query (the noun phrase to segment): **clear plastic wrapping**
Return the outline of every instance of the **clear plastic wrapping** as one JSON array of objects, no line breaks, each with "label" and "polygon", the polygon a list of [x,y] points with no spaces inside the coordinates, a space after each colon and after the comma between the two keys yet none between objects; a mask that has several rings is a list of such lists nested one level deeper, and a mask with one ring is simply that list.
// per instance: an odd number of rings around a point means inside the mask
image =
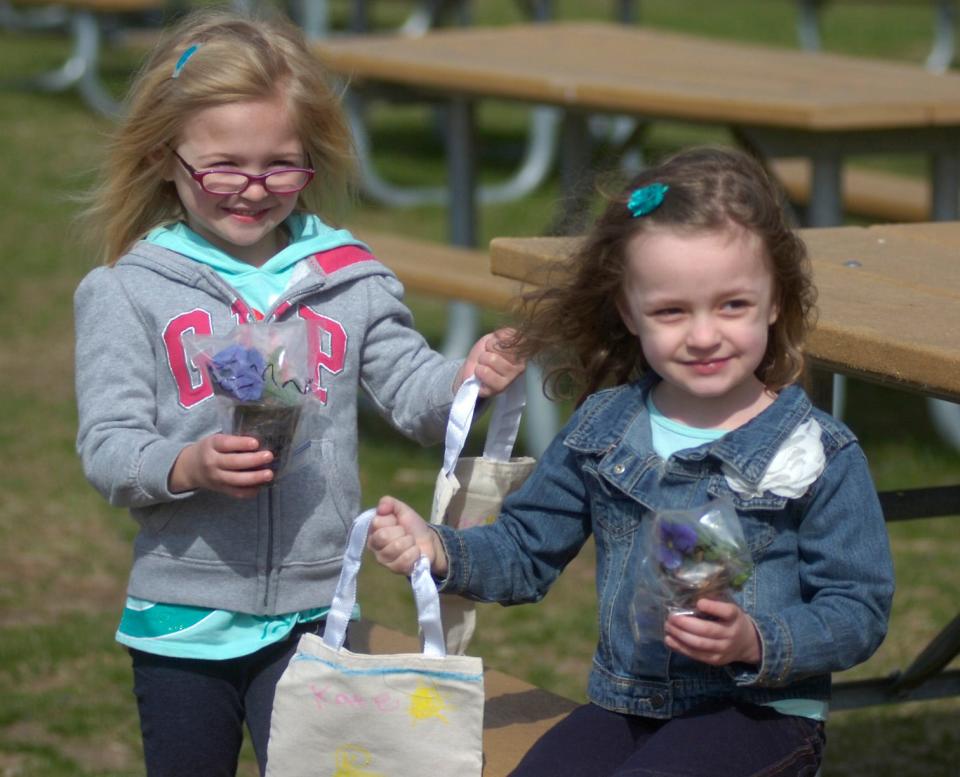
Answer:
[{"label": "clear plastic wrapping", "polygon": [[309,372],[306,323],[299,318],[286,322],[261,322],[239,325],[225,335],[185,335],[184,343],[195,365],[209,376],[212,384],[222,431],[229,434],[255,437],[263,449],[271,450],[275,457],[270,466],[279,475],[287,473],[293,460],[303,447],[300,432],[302,419],[312,395],[312,380]]},{"label": "clear plastic wrapping", "polygon": [[641,527],[646,552],[641,562],[637,588],[632,603],[632,624],[635,636],[641,642],[662,641],[664,620],[672,613],[696,614],[695,605],[699,598],[730,600],[732,591],[740,590],[753,572],[752,560],[737,513],[730,501],[718,499],[696,508],[655,512]]}]

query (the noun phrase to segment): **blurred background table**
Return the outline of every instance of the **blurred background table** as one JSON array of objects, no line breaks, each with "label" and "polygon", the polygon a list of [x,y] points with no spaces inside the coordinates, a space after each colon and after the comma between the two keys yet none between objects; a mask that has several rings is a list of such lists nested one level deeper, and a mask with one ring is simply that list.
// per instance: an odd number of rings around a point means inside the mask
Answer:
[{"label": "blurred background table", "polygon": [[581,177],[590,140],[584,126],[591,113],[627,114],[646,121],[660,119],[724,125],[767,156],[804,156],[813,164],[811,226],[837,225],[841,217],[841,170],[844,157],[859,153],[921,153],[928,156],[933,189],[932,218],[945,219],[956,217],[960,136],[960,75],[928,73],[922,66],[725,41],[602,22],[559,22],[435,30],[415,39],[371,35],[316,41],[315,50],[324,62],[357,89],[388,86],[442,99],[449,103],[448,146],[452,211],[452,237],[456,243],[470,239],[474,185],[471,108],[475,99],[492,98],[558,106],[564,110],[567,141],[563,149],[563,162],[571,183]]},{"label": "blurred background table", "polygon": [[[485,28],[436,29],[417,38],[371,35],[319,40],[314,44],[318,56],[356,91],[378,90],[439,100],[445,105],[449,240],[456,245],[474,246],[478,232],[475,103],[486,98],[554,106],[563,112],[560,151],[564,211],[557,219],[557,233],[580,232],[590,217],[582,194],[588,191],[592,161],[589,119],[598,114],[625,116],[644,123],[667,120],[728,127],[737,142],[769,160],[778,157],[805,158],[810,166],[808,225],[833,226],[843,222],[843,161],[854,154],[920,154],[927,157],[931,221],[957,218],[960,193],[960,75],[933,73],[919,65],[710,39],[621,24],[597,22],[550,22]],[[931,411],[944,437],[960,440],[960,414],[953,406],[931,401]],[[543,450],[557,423],[534,396],[531,415],[543,419],[531,428],[544,430],[533,448]],[[475,322],[469,309],[454,308],[450,327],[464,343],[473,340]],[[845,383],[837,378],[834,412],[842,416]]]}]

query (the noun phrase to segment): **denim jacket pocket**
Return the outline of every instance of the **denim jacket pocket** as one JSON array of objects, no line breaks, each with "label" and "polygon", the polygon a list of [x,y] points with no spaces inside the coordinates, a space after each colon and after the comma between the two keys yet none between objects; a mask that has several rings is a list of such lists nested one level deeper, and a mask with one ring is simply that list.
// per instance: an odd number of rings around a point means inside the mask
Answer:
[{"label": "denim jacket pocket", "polygon": [[732,489],[726,479],[721,473],[711,475],[707,487],[708,492],[711,496],[725,498],[732,502],[737,512],[777,511],[785,509],[790,498],[766,491],[759,495],[745,495]]},{"label": "denim jacket pocket", "polygon": [[597,497],[591,500],[591,509],[597,528],[597,535],[602,533],[614,539],[622,539],[631,535],[639,529],[643,515],[651,508],[635,498],[627,495],[614,487],[597,474],[593,474],[599,484]]}]

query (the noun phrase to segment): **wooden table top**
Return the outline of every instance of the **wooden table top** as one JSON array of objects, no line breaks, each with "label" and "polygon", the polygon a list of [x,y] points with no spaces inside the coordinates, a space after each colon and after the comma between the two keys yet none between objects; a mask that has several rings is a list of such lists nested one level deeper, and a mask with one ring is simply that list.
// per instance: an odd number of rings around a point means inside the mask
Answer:
[{"label": "wooden table top", "polygon": [[[960,401],[960,221],[918,224],[808,229],[799,231],[809,248],[818,292],[818,320],[805,348],[808,355],[818,366],[933,396]],[[578,238],[497,238],[491,242],[491,266],[493,274],[534,283],[543,280],[543,273],[570,252]]]},{"label": "wooden table top", "polygon": [[703,38],[641,27],[599,22],[573,22],[441,29],[419,38],[379,35],[326,39],[314,43],[316,54],[335,72],[355,82],[372,81],[406,86],[439,93],[495,97],[654,117],[822,132],[894,129],[960,125],[960,74],[934,74],[917,65]]}]

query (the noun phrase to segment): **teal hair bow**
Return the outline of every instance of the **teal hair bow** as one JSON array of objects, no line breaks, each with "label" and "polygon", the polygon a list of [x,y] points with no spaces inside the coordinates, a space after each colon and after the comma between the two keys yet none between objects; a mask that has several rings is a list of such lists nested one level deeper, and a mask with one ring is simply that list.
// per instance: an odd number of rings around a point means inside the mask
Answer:
[{"label": "teal hair bow", "polygon": [[633,218],[644,216],[649,214],[661,205],[670,186],[659,182],[634,189],[628,201],[627,206]]}]

